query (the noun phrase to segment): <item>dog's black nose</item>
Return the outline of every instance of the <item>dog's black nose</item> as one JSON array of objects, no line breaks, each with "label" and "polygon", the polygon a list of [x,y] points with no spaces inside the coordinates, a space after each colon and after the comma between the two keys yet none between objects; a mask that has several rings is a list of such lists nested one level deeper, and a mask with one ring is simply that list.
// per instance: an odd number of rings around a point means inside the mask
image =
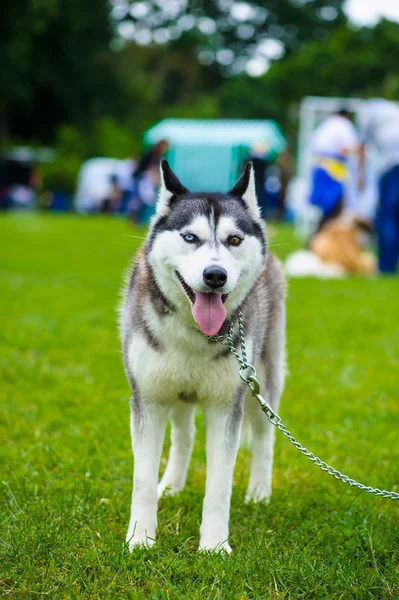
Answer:
[{"label": "dog's black nose", "polygon": [[203,277],[206,284],[210,287],[214,289],[222,287],[226,283],[227,279],[227,274],[226,270],[222,267],[218,266],[211,266],[204,269],[203,273]]}]

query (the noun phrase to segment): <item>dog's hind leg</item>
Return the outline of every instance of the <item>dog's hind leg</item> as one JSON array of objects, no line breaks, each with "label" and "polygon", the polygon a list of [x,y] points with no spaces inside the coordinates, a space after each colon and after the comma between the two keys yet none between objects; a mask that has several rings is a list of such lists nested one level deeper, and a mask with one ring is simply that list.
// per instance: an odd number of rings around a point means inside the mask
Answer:
[{"label": "dog's hind leg", "polygon": [[[263,501],[269,502],[272,488],[272,477],[275,431],[275,427],[269,422],[267,417],[262,411],[256,400],[248,395],[245,405],[245,410],[252,426],[253,437],[252,458],[249,482],[245,500],[258,502]],[[257,373],[261,388],[261,392],[274,410],[278,411],[281,394],[283,390],[285,369],[285,309],[284,302],[281,297],[271,304],[271,318],[264,349],[257,365]]]},{"label": "dog's hind leg", "polygon": [[131,422],[131,429],[134,460],[133,489],[130,520],[126,540],[130,550],[139,545],[152,546],[155,542],[155,537],[157,522],[157,488],[160,459],[168,416],[168,407],[157,404],[150,404],[141,400],[136,404],[132,403]]},{"label": "dog's hind leg", "polygon": [[194,441],[195,429],[194,416],[195,418],[195,404],[185,403],[180,401],[173,406],[171,412],[171,446],[167,466],[158,487],[158,496],[161,497],[164,492],[173,494],[182,490],[185,484]]},{"label": "dog's hind leg", "polygon": [[[248,395],[245,402],[245,411],[252,428],[252,457],[249,481],[245,499],[246,502],[257,502],[264,501],[269,502],[271,494],[271,490],[273,459],[275,433],[274,428],[262,412],[256,400],[250,395]],[[258,366],[257,373],[258,377],[261,383],[261,392],[269,402],[268,395],[263,384],[264,378],[259,378],[262,368]]]}]

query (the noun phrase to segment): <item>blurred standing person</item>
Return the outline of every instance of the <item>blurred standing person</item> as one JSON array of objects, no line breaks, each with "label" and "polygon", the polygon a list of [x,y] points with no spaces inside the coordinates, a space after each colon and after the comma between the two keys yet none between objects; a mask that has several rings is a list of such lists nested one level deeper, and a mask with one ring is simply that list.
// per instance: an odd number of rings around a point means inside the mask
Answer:
[{"label": "blurred standing person", "polygon": [[146,152],[142,156],[140,160],[134,173],[134,178],[138,179],[149,169],[154,166],[159,166],[160,161],[166,152],[169,146],[168,141],[164,139],[162,139]]},{"label": "blurred standing person", "polygon": [[37,165],[30,156],[30,152],[23,151],[23,156],[17,158],[4,156],[0,158],[0,209],[33,209],[36,205],[37,195],[40,190],[42,183],[42,179],[40,171]]},{"label": "blurred standing person", "polygon": [[128,158],[122,161],[118,169],[117,180],[117,184],[121,192],[121,197],[118,210],[119,214],[126,214],[129,209],[129,204],[135,192],[135,186],[134,173],[136,169],[136,161],[132,158]]},{"label": "blurred standing person", "polygon": [[[294,169],[293,165],[294,159],[291,151],[288,147],[283,153],[278,156],[276,163],[280,170],[280,183],[281,187],[280,192],[280,202],[279,211],[277,216],[278,220],[283,220],[286,215],[286,201],[288,185],[291,180],[293,176]],[[289,219],[293,217],[288,212],[287,215]]]},{"label": "blurred standing person", "polygon": [[120,206],[122,197],[122,191],[118,184],[118,179],[117,175],[111,175],[110,179],[110,183],[108,191],[107,196],[101,203],[99,207],[99,213],[113,213],[117,212]]},{"label": "blurred standing person", "polygon": [[267,206],[265,185],[266,179],[266,171],[270,163],[267,160],[267,154],[269,149],[266,143],[262,140],[261,140],[254,143],[251,149],[251,153],[246,162],[250,160],[253,164],[255,182],[256,194],[262,218],[266,219]]},{"label": "blurred standing person", "polygon": [[350,112],[346,108],[341,108],[335,113],[326,118],[315,130],[312,137],[312,149],[314,160],[310,196],[310,203],[321,208],[322,216],[317,229],[318,232],[329,220],[338,216],[342,211],[344,207],[345,188],[350,176],[347,162],[350,155],[356,153],[359,147],[359,140],[357,131],[352,121]]},{"label": "blurred standing person", "polygon": [[137,186],[137,193],[140,203],[139,207],[135,216],[137,224],[142,225],[147,224],[155,212],[155,203],[156,205],[158,187],[160,182],[159,165],[155,164],[148,168],[143,175],[139,178]]},{"label": "blurred standing person", "polygon": [[0,210],[7,210],[10,206],[10,194],[11,184],[9,172],[9,162],[5,157],[0,156]]},{"label": "blurred standing person", "polygon": [[163,139],[158,142],[146,152],[142,156],[134,173],[134,182],[135,186],[134,203],[132,203],[132,209],[130,212],[131,219],[139,224],[143,224],[148,222],[154,211],[154,207],[156,199],[157,187],[159,183],[159,168],[160,162],[169,147],[168,141]]},{"label": "blurred standing person", "polygon": [[399,257],[399,105],[383,99],[371,99],[363,103],[360,110],[358,124],[360,132],[361,149],[360,153],[359,188],[364,187],[365,173],[365,161],[366,145],[373,145],[378,152],[380,161],[379,170],[379,200],[376,224],[378,245],[378,260],[380,272],[391,274],[396,273]]}]

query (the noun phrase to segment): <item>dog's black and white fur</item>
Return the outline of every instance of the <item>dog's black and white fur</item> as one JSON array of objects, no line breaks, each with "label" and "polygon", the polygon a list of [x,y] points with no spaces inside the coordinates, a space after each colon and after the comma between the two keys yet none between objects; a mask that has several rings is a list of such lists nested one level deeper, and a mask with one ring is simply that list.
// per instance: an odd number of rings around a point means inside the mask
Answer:
[{"label": "dog's black and white fur", "polygon": [[[139,252],[126,286],[120,320],[125,369],[132,389],[131,428],[134,459],[133,490],[130,521],[126,538],[130,549],[142,544],[149,546],[155,542],[158,498],[165,492],[178,493],[185,484],[195,432],[194,415],[196,403],[200,404],[205,412],[207,465],[206,488],[200,532],[200,549],[230,551],[228,532],[233,472],[239,442],[247,389],[239,377],[237,363],[228,349],[200,335],[198,327],[207,335],[226,333],[231,320],[237,325],[237,313],[242,310],[249,363],[255,364],[263,393],[273,408],[277,410],[284,383],[285,322],[284,281],[279,262],[267,250],[263,223],[260,217],[256,197],[252,164],[248,164],[236,186],[227,194],[191,193],[181,184],[164,159],[161,164],[161,185],[157,208],[147,240]],[[252,428],[253,455],[246,500],[268,501],[271,493],[274,431],[251,396],[245,403],[245,415]],[[172,422],[171,446],[167,467],[158,485],[158,473],[168,416]]]}]

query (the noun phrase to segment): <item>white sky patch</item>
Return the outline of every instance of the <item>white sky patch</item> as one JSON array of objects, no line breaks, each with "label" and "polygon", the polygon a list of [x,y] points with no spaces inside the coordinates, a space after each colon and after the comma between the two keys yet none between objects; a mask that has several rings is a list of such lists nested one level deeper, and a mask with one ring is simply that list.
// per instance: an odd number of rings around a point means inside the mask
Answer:
[{"label": "white sky patch", "polygon": [[258,7],[255,9],[255,13],[251,19],[251,21],[258,24],[262,24],[266,19],[269,12],[266,8],[262,7]]},{"label": "white sky patch", "polygon": [[257,48],[258,52],[262,54],[266,59],[273,60],[277,60],[284,55],[284,47],[283,43],[279,40],[273,39],[265,39],[259,43]]},{"label": "white sky patch", "polygon": [[135,28],[136,30],[134,23],[131,21],[122,21],[117,27],[118,34],[124,39],[127,40],[133,40],[135,37]]},{"label": "white sky patch", "polygon": [[347,0],[345,6],[345,11],[352,22],[358,25],[372,26],[376,24],[380,18],[386,18],[393,21],[399,22],[399,0]]},{"label": "white sky patch", "polygon": [[218,0],[218,4],[221,10],[226,11],[230,10],[231,7],[233,3],[233,0]]},{"label": "white sky patch", "polygon": [[166,14],[172,19],[176,18],[187,6],[187,0],[155,0],[155,4]]},{"label": "white sky patch", "polygon": [[198,19],[198,29],[205,35],[212,35],[216,30],[216,24],[214,20],[210,18],[206,17],[205,17]]},{"label": "white sky patch", "polygon": [[111,13],[112,17],[117,20],[125,18],[126,16],[129,12],[129,5],[128,5],[123,2],[117,2],[113,7]]},{"label": "white sky patch", "polygon": [[235,2],[231,8],[231,16],[237,21],[244,21],[251,20],[256,14],[256,10],[251,6],[245,2]]},{"label": "white sky patch", "polygon": [[195,18],[191,15],[183,15],[178,19],[177,24],[182,30],[187,31],[191,30],[194,27],[195,23]]},{"label": "white sky patch", "polygon": [[143,46],[145,46],[151,43],[152,38],[151,31],[148,29],[139,29],[135,35],[135,39],[137,44]]},{"label": "white sky patch", "polygon": [[336,8],[332,6],[326,6],[321,8],[319,12],[321,17],[326,20],[330,21],[334,20],[337,16],[338,12]]},{"label": "white sky patch", "polygon": [[169,40],[169,33],[167,29],[165,28],[158,28],[160,29],[156,29],[153,33],[153,37],[154,41],[158,44],[166,44]]},{"label": "white sky patch", "polygon": [[139,19],[146,17],[149,13],[151,9],[151,8],[148,2],[138,2],[134,4],[133,4],[130,9],[130,13],[132,17]]},{"label": "white sky patch", "polygon": [[254,77],[259,77],[264,74],[268,70],[270,65],[269,61],[265,58],[260,56],[252,58],[247,62],[246,67],[246,71],[249,76]]},{"label": "white sky patch", "polygon": [[243,23],[238,26],[236,31],[237,35],[240,39],[247,40],[251,38],[254,35],[255,31],[255,27],[252,25],[247,23]]},{"label": "white sky patch", "polygon": [[232,63],[234,59],[234,54],[232,50],[225,48],[227,49],[222,49],[217,52],[216,55],[216,59],[219,64],[226,66],[232,64]]}]

